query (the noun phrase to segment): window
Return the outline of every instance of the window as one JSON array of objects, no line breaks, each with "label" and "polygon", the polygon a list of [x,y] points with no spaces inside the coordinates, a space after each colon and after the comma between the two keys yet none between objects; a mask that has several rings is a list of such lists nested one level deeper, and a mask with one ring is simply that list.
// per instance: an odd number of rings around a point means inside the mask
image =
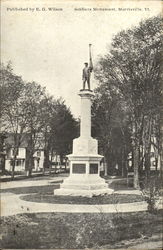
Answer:
[{"label": "window", "polygon": [[37,157],[40,157],[41,155],[41,151],[37,151]]},{"label": "window", "polygon": [[[15,148],[11,149],[11,157],[14,156],[15,149],[13,149]],[[19,155],[19,147],[17,150],[17,155]]]},{"label": "window", "polygon": [[150,157],[154,157],[155,156],[153,151],[152,153],[151,151],[150,156]]},{"label": "window", "polygon": [[16,166],[22,166],[21,161],[22,160],[16,160]]}]

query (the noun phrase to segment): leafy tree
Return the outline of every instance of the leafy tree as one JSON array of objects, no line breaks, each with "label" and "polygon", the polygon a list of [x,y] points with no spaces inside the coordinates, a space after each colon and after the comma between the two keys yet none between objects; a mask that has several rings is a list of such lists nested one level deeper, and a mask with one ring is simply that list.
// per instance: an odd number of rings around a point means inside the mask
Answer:
[{"label": "leafy tree", "polygon": [[[40,103],[40,119],[42,127],[41,132],[42,139],[44,152],[44,157],[43,172],[45,169],[45,167],[49,167],[50,165],[50,161],[52,161],[52,157],[54,152],[53,147],[51,147],[51,140],[54,140],[50,137],[52,137],[51,124],[52,126],[52,120],[56,113],[56,102],[57,102],[53,97],[46,94]],[[51,159],[49,159],[49,157],[51,154]]]},{"label": "leafy tree", "polygon": [[0,84],[1,100],[1,115],[2,131],[10,133],[13,135],[13,149],[12,170],[12,178],[14,178],[14,174],[16,159],[17,159],[18,149],[21,143],[22,138],[26,127],[26,119],[25,112],[23,108],[23,101],[22,94],[24,90],[24,83],[21,77],[14,74],[11,66],[11,62],[7,66],[1,65],[0,73],[1,86]]},{"label": "leafy tree", "polygon": [[114,90],[110,88],[110,85],[102,84],[96,89],[96,95],[92,107],[92,133],[93,137],[97,137],[99,143],[99,147],[101,154],[103,154],[106,162],[105,167],[106,165],[105,174],[113,174],[115,171],[115,166],[118,165],[119,174],[125,175],[127,166],[127,157],[130,147],[131,147],[129,137],[129,132],[127,128],[127,120],[125,116],[127,111],[125,105],[123,107],[122,104],[123,100]]},{"label": "leafy tree", "polygon": [[27,146],[26,165],[27,175],[31,175],[33,167],[34,167],[34,160],[33,156],[36,150],[42,146],[41,132],[44,125],[42,122],[41,107],[42,109],[42,102],[44,98],[45,94],[45,89],[43,88],[38,84],[34,82],[30,82],[26,83],[23,95],[23,107],[26,117],[26,132],[28,136],[27,137]]},{"label": "leafy tree", "polygon": [[7,137],[5,133],[0,133],[0,171],[1,169],[2,173],[5,173],[5,147],[4,142]]},{"label": "leafy tree", "polygon": [[45,89],[35,82],[23,82],[21,77],[14,74],[10,62],[7,66],[1,65],[1,81],[0,90],[1,98],[0,102],[1,108],[0,116],[2,123],[2,132],[7,132],[12,134],[13,138],[13,144],[12,177],[14,178],[15,165],[18,153],[18,150],[23,140],[27,140],[27,146],[25,166],[28,175],[32,175],[32,170],[34,166],[34,155],[35,151],[41,148],[44,149],[44,167],[49,165],[49,154],[53,155],[53,152],[59,154],[62,162],[65,155],[71,151],[72,140],[76,135],[77,128],[76,127],[77,123],[73,117],[69,109],[67,108],[62,99],[55,100],[54,98],[46,93]]},{"label": "leafy tree", "polygon": [[65,104],[64,99],[63,101],[61,98],[57,100],[55,107],[54,114],[51,121],[51,138],[50,142],[52,150],[54,150],[59,156],[60,154],[61,163],[62,165],[64,156],[72,151],[72,141],[76,136],[77,138],[77,123],[75,119],[73,117],[69,109]]},{"label": "leafy tree", "polygon": [[155,126],[160,118],[161,96],[161,61],[162,39],[162,34],[161,29],[162,21],[161,17],[157,16],[141,22],[139,26],[133,28],[126,31],[122,31],[113,38],[112,47],[108,54],[100,59],[96,72],[96,77],[100,83],[108,85],[118,93],[123,99],[130,115],[132,138],[134,174],[134,187],[139,188],[140,147],[144,148],[146,172],[149,173],[150,165],[149,161],[151,145],[151,140]]}]

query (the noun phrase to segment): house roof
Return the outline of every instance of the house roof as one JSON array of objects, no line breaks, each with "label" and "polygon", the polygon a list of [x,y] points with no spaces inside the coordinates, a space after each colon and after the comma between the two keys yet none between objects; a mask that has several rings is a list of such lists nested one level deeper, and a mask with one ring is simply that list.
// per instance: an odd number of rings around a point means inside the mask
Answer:
[{"label": "house roof", "polygon": [[[7,146],[12,146],[10,147],[14,146],[14,138],[15,134],[10,133],[8,134],[7,135],[7,136],[5,140],[6,147]],[[22,134],[21,139],[20,147],[25,148],[27,147],[28,143],[28,136],[30,135],[26,134]],[[19,136],[19,135],[20,134],[16,135]]]},{"label": "house roof", "polygon": [[[29,146],[28,143],[30,134],[28,133],[23,133],[21,136],[21,140],[19,148],[27,148]],[[14,138],[15,134],[13,133],[6,133],[6,139],[4,140],[5,142],[6,147],[14,147]],[[38,135],[38,137],[36,141],[35,150],[36,148],[40,150],[40,149],[44,148],[44,141],[42,135],[40,135],[42,134]],[[17,134],[18,137],[21,134]]]}]

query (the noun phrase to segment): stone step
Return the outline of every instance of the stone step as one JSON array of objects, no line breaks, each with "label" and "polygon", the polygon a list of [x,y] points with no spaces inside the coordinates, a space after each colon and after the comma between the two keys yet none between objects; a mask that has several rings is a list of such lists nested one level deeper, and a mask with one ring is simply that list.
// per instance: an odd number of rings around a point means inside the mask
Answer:
[{"label": "stone step", "polygon": [[96,190],[83,190],[79,189],[81,190],[69,189],[62,188],[58,189],[55,189],[54,191],[54,195],[59,196],[63,195],[64,196],[75,196],[88,197],[99,196],[113,193],[114,191],[114,190],[107,188],[100,189]]},{"label": "stone step", "polygon": [[101,185],[99,184],[100,185],[96,184],[84,184],[86,185],[80,184],[77,185],[73,184],[61,184],[61,185],[60,187],[64,189],[68,189],[81,190],[96,190],[101,189],[108,188],[108,185],[106,184]]}]

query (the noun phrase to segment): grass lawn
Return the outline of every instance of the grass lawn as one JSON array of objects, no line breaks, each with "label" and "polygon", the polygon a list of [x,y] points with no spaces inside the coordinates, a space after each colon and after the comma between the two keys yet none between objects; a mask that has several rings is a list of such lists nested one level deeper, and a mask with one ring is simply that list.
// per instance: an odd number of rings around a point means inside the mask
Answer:
[{"label": "grass lawn", "polygon": [[162,229],[162,211],[158,211],[157,214],[150,214],[147,212],[123,213],[109,214],[89,214],[49,213],[24,214],[6,217],[1,217],[1,237],[0,244],[2,248],[18,249],[22,248],[36,248],[34,249],[43,248],[41,249],[62,248],[66,249],[73,248],[102,248],[107,246],[108,249],[121,248],[126,249],[134,239],[144,239],[147,241],[151,239],[152,235],[161,233]]},{"label": "grass lawn", "polygon": [[2,188],[1,193],[6,193],[10,192],[8,193],[21,194],[35,193],[44,194],[52,194],[54,189],[59,188],[59,182],[58,185],[56,181],[56,184],[51,185],[35,186],[24,187],[12,188],[3,189]]},{"label": "grass lawn", "polygon": [[57,183],[55,184],[40,186],[35,186],[14,188],[2,189],[1,192],[6,193],[4,192],[8,192],[16,194],[22,194],[21,199],[28,201],[37,202],[59,204],[86,204],[90,205],[90,204],[94,205],[101,204],[108,204],[127,203],[143,201],[144,199],[142,196],[138,195],[118,194],[108,195],[89,198],[87,197],[80,197],[60,196],[54,196],[54,189],[59,188],[59,183],[55,182]]},{"label": "grass lawn", "polygon": [[102,196],[95,196],[91,198],[87,197],[83,197],[63,196],[54,196],[54,194],[49,192],[50,193],[42,194],[40,193],[22,196],[19,198],[26,201],[39,202],[44,203],[63,204],[81,204],[90,205],[107,204],[111,204],[128,203],[144,201],[144,199],[142,196],[138,195],[118,194],[113,194]]}]

